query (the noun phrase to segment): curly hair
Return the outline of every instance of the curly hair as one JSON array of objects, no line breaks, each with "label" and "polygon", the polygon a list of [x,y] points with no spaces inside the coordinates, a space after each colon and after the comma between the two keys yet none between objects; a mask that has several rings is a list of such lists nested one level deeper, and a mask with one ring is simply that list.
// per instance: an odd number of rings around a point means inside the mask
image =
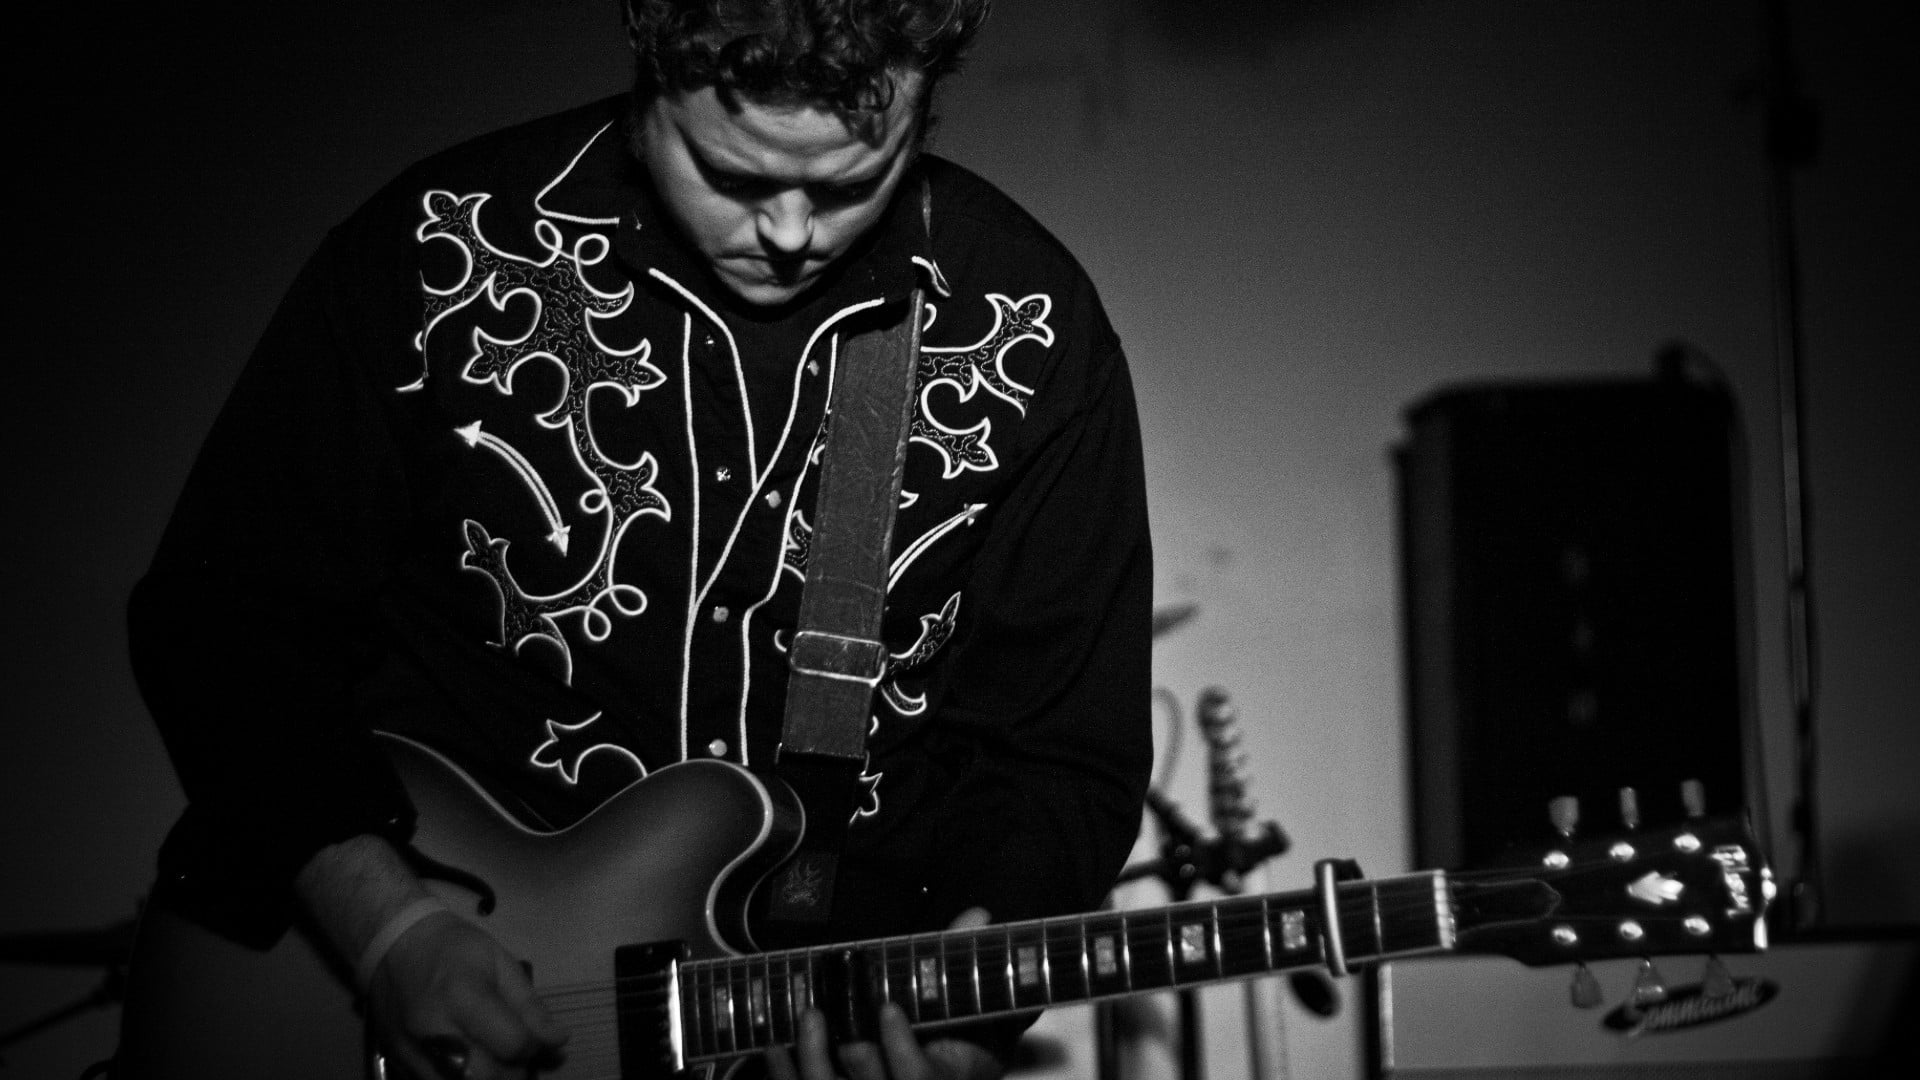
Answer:
[{"label": "curly hair", "polygon": [[991,0],[624,0],[626,24],[638,67],[636,93],[643,99],[714,86],[726,97],[819,102],[857,113],[884,110],[892,100],[895,74],[903,70],[920,70],[930,91],[939,78],[955,69],[988,13]]}]

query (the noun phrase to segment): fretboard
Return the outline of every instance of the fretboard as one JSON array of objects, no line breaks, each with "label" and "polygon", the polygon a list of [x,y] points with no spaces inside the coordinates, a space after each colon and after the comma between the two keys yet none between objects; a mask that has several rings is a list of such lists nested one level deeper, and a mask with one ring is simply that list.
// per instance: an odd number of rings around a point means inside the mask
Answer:
[{"label": "fretboard", "polygon": [[1052,1005],[1201,985],[1325,963],[1336,943],[1349,965],[1446,950],[1453,946],[1453,921],[1447,880],[1439,871],[1398,878],[1344,883],[1336,889],[1333,939],[1317,891],[1199,901],[1155,909],[1121,910],[682,964],[679,973],[680,1013],[687,1061],[722,1058],[794,1041],[796,1019],[818,995],[823,1005],[869,1012],[885,1001],[897,1002],[917,1025],[992,1017]]}]

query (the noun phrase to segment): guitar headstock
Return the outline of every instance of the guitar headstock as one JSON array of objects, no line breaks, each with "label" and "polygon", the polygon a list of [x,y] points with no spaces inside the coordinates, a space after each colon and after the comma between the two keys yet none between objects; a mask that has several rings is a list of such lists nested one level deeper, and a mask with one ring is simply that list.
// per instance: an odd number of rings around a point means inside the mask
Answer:
[{"label": "guitar headstock", "polygon": [[1490,867],[1449,875],[1459,951],[1503,954],[1533,966],[1676,953],[1751,952],[1766,947],[1764,914],[1774,891],[1771,873],[1743,817],[1696,819],[1682,826],[1565,843],[1514,853]]}]

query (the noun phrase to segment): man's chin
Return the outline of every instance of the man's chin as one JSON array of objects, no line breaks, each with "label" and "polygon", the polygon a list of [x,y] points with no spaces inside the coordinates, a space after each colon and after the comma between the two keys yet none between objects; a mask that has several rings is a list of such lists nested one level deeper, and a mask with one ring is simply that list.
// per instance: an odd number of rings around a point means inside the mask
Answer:
[{"label": "man's chin", "polygon": [[820,279],[820,274],[805,274],[790,280],[780,277],[753,275],[741,275],[723,270],[717,275],[726,287],[747,304],[762,307],[777,307],[791,303],[806,294]]}]

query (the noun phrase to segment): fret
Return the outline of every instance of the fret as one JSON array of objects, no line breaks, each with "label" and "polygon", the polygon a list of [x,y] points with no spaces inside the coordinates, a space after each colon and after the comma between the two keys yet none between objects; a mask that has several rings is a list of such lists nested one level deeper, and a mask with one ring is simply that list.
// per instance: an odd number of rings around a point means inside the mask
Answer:
[{"label": "fret", "polygon": [[880,976],[878,1002],[882,1003],[896,1001],[892,992],[890,963],[889,958],[889,939],[883,939],[876,944],[879,954],[879,968]]},{"label": "fret", "polygon": [[1093,984],[1091,970],[1091,962],[1088,950],[1088,920],[1083,918],[1076,922],[1079,934],[1080,961],[1081,981],[1088,998],[1093,996]]},{"label": "fret", "polygon": [[699,966],[696,978],[692,986],[694,1011],[698,1017],[702,1045],[710,1052],[717,1053],[721,1050],[718,1022],[713,1011],[711,998],[713,977],[711,965],[704,964]]},{"label": "fret", "polygon": [[793,1027],[791,1039],[797,1041],[799,1017],[813,1006],[813,992],[814,978],[811,953],[798,953],[801,963],[797,973],[793,970],[792,959],[789,960],[789,977],[790,1017]]},{"label": "fret", "polygon": [[750,1049],[754,1047],[749,1001],[749,982],[745,965],[735,962],[726,964],[728,1000],[733,1012],[732,1019],[735,1043],[739,1048]]},{"label": "fret", "polygon": [[1223,977],[1226,973],[1225,962],[1222,946],[1221,905],[1215,903],[1210,910],[1210,925],[1215,973],[1216,977]]},{"label": "fret", "polygon": [[1016,1004],[1019,999],[1016,982],[1015,961],[1016,949],[1013,941],[1011,927],[1003,931],[1005,951],[1005,974],[1008,1005]]},{"label": "fret", "polygon": [[1085,942],[1084,920],[1079,918],[1048,920],[1043,929],[1048,966],[1050,993],[1053,1001],[1080,1001],[1089,996]]},{"label": "fret", "polygon": [[1011,1012],[1015,1006],[1012,972],[1012,952],[1004,927],[996,926],[976,931],[974,937],[975,994],[983,1013]]},{"label": "fret", "polygon": [[947,1019],[950,1015],[945,957],[940,937],[920,936],[907,941],[907,958],[910,970],[908,984],[913,1000],[912,1014],[918,1022]]},{"label": "fret", "polygon": [[[1198,922],[1194,921],[1179,921],[1174,932],[1177,939],[1177,960],[1176,971],[1184,978],[1200,978],[1200,974],[1192,969],[1205,967],[1209,958],[1209,931],[1211,920]],[[1169,911],[1169,917],[1171,922],[1173,913]]]},{"label": "fret", "polygon": [[710,983],[711,1001],[716,1027],[716,1041],[719,1048],[730,1051],[739,1050],[739,1042],[734,1024],[731,987],[722,968]]},{"label": "fret", "polygon": [[1276,964],[1271,919],[1267,897],[1263,896],[1258,899],[1263,955],[1266,969],[1270,971],[1276,970]]},{"label": "fret", "polygon": [[749,1018],[756,1045],[767,1046],[773,1041],[773,1029],[770,990],[770,965],[766,957],[761,956],[749,968],[748,1004]]},{"label": "fret", "polygon": [[1168,987],[1175,984],[1174,970],[1171,966],[1171,937],[1166,928],[1171,924],[1166,918],[1143,918],[1130,915],[1126,921],[1127,930],[1125,936],[1129,977],[1129,990],[1144,990]]},{"label": "fret", "polygon": [[776,1045],[793,1043],[796,1037],[795,1022],[797,1015],[794,1009],[792,960],[790,953],[769,954],[767,970],[771,1042]]},{"label": "fret", "polygon": [[1126,965],[1126,917],[1118,913],[1105,913],[1083,919],[1083,935],[1086,940],[1087,982],[1089,996],[1106,996],[1124,993],[1131,989],[1131,976]]},{"label": "fret", "polygon": [[1234,898],[1215,906],[1219,929],[1217,938],[1219,954],[1218,975],[1227,978],[1261,974],[1276,970],[1271,953],[1271,930],[1267,920],[1267,905],[1265,897]]},{"label": "fret", "polygon": [[1379,896],[1379,886],[1377,882],[1367,882],[1368,896],[1371,902],[1371,926],[1373,933],[1373,954],[1378,955],[1387,952],[1385,935],[1381,920],[1381,908]]},{"label": "fret", "polygon": [[979,954],[979,933],[975,932],[967,936],[970,959],[968,966],[976,1011],[982,1013],[987,1011],[981,988],[981,966]]},{"label": "fret", "polygon": [[902,1003],[916,1023],[929,1018],[922,1014],[927,987],[934,985],[933,980],[927,977],[921,966],[921,959],[914,939],[908,938],[905,943],[906,959],[905,987],[909,1001]]},{"label": "fret", "polygon": [[937,974],[939,987],[938,998],[943,1018],[953,1017],[951,988],[949,974],[950,970],[946,958],[943,939],[935,937],[931,942],[935,947],[931,961]]},{"label": "fret", "polygon": [[1165,957],[1168,975],[1168,985],[1176,985],[1179,980],[1178,972],[1179,968],[1176,958],[1176,934],[1173,921],[1173,909],[1170,907],[1163,909],[1164,936],[1165,940]]},{"label": "fret", "polygon": [[1048,979],[1042,924],[1010,924],[1007,933],[1010,954],[1009,967],[1015,1006],[1020,1008],[1041,1007],[1051,1003],[1051,990]]}]

